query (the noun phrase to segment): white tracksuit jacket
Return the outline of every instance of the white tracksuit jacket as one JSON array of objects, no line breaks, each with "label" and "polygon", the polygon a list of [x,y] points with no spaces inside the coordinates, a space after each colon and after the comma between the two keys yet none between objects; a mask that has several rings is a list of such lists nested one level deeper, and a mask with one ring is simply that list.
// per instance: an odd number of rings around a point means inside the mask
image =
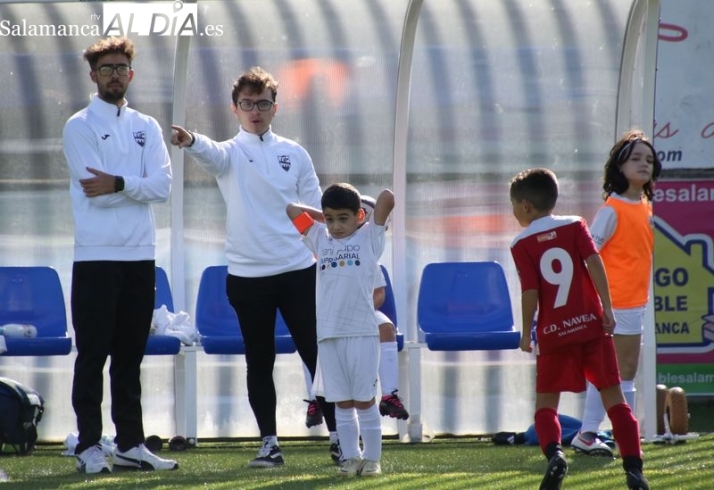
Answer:
[{"label": "white tracksuit jacket", "polygon": [[[63,133],[63,146],[70,173],[70,189],[75,225],[75,261],[91,261],[102,260],[125,261],[155,260],[155,223],[150,203],[166,202],[169,197],[172,176],[169,156],[160,126],[155,119],[132,109],[126,104],[119,109],[116,105],[105,102],[95,95],[87,107],[74,114],[65,125]],[[124,178],[125,188],[121,192],[90,198],[86,197],[79,183],[80,179],[93,177],[86,167],[90,167]]]},{"label": "white tracksuit jacket", "polygon": [[225,251],[228,263],[228,272],[232,275],[247,277],[263,277],[306,268],[315,262],[313,255],[302,242],[299,234],[285,212],[287,204],[298,202],[321,209],[321,189],[310,157],[306,150],[294,141],[275,135],[270,129],[262,135],[255,135],[241,129],[235,137],[223,142],[216,142],[203,135],[194,133],[195,140],[192,146],[185,148],[204,169],[215,177],[227,206]]}]

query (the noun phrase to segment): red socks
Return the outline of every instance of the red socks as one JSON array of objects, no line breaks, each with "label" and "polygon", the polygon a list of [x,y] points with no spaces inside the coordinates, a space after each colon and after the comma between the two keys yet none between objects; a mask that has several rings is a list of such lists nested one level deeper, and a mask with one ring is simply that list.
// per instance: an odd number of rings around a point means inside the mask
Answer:
[{"label": "red socks", "polygon": [[551,408],[542,408],[537,410],[534,417],[535,421],[535,429],[542,452],[550,458],[545,449],[551,444],[561,445],[561,427],[556,410]]},{"label": "red socks", "polygon": [[[642,457],[638,422],[628,405],[623,403],[611,407],[607,412],[613,428],[613,435],[619,447],[619,452],[623,458],[630,456],[637,458]],[[541,449],[546,456],[551,456],[546,453],[546,448],[552,444],[560,445],[562,432],[558,417],[557,410],[550,408],[543,408],[536,411],[535,416],[535,429]]]},{"label": "red socks", "polygon": [[638,420],[634,416],[629,405],[622,403],[611,407],[607,412],[613,428],[613,435],[619,447],[619,451],[623,458],[629,456],[633,456],[638,458],[642,458]]}]

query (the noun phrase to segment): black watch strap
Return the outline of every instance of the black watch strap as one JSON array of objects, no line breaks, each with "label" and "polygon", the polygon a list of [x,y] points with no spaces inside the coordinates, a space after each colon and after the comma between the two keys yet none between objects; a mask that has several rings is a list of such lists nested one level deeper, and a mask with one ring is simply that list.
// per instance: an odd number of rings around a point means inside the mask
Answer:
[{"label": "black watch strap", "polygon": [[115,192],[119,192],[124,190],[125,185],[124,178],[121,176],[115,176]]}]

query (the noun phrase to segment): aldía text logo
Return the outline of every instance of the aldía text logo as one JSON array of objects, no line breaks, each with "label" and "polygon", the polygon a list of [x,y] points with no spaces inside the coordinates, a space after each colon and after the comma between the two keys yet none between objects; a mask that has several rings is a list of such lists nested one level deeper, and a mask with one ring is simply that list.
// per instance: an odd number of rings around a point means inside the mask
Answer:
[{"label": "ald\u00eda text logo", "polygon": [[[156,3],[110,2],[103,4],[103,31],[105,36],[115,36],[119,37],[128,36],[188,36],[203,35],[205,32],[198,32],[197,19],[197,4],[185,4],[180,1]],[[210,35],[221,35],[215,33]]]}]

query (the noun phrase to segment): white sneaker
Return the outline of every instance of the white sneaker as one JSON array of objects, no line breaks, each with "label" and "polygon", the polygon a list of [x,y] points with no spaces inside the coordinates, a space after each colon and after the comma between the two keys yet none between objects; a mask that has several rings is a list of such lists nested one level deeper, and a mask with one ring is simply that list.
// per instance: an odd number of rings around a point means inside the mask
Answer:
[{"label": "white sneaker", "polygon": [[138,470],[149,471],[174,470],[178,468],[178,464],[175,460],[162,459],[152,453],[146,448],[143,443],[124,452],[119,451],[118,448],[115,450],[113,458],[114,470]]},{"label": "white sneaker", "polygon": [[75,455],[77,472],[90,474],[105,473],[111,473],[111,470],[102,450],[99,445],[94,445],[82,451],[79,455]]},{"label": "white sneaker", "polygon": [[593,433],[578,433],[571,442],[571,445],[576,452],[592,456],[614,457],[614,452],[608,445],[603,442]]},{"label": "white sneaker", "polygon": [[359,475],[362,469],[364,462],[364,460],[360,458],[350,458],[343,461],[340,465],[339,470],[339,474],[345,476],[354,476]]},{"label": "white sneaker", "polygon": [[379,461],[365,460],[360,473],[361,476],[375,476],[381,474],[381,466]]}]

